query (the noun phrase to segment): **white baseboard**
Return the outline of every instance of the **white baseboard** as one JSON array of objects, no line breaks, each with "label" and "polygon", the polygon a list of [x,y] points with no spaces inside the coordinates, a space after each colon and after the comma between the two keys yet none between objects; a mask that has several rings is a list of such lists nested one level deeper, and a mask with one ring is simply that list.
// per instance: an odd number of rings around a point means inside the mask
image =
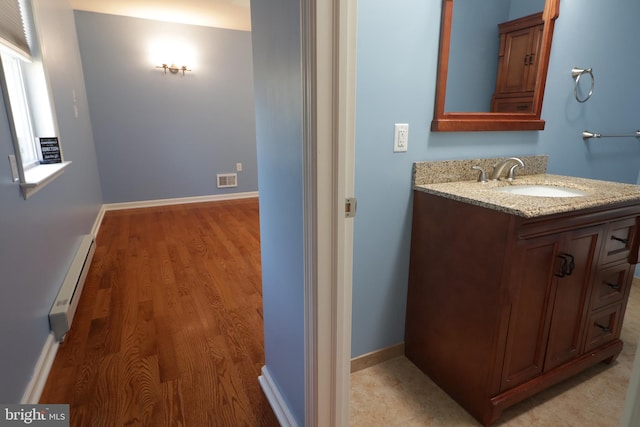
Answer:
[{"label": "white baseboard", "polygon": [[59,344],[54,338],[53,333],[50,333],[46,340],[38,360],[35,366],[33,375],[22,397],[21,404],[37,404],[39,401],[58,349]]},{"label": "white baseboard", "polygon": [[142,201],[104,204],[102,208],[106,211],[129,209],[164,206],[179,204],[196,203],[228,200],[232,200],[258,197],[258,192],[244,192],[242,193],[234,193],[219,195],[200,196],[179,198]]},{"label": "white baseboard", "polygon": [[281,426],[282,427],[297,427],[297,423],[280,392],[277,386],[273,381],[266,366],[262,366],[262,374],[258,379],[262,389],[274,412]]},{"label": "white baseboard", "polygon": [[91,232],[90,232],[94,239],[96,239],[106,210],[104,205],[101,205],[101,207],[95,220]]}]

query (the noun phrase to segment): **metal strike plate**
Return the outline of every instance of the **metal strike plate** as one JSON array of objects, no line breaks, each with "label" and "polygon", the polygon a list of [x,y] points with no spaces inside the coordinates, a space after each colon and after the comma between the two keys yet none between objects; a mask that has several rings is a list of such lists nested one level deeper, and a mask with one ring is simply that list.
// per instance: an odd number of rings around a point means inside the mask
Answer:
[{"label": "metal strike plate", "polygon": [[356,198],[347,198],[345,201],[345,217],[347,218],[351,218],[355,217],[357,208],[357,203]]}]

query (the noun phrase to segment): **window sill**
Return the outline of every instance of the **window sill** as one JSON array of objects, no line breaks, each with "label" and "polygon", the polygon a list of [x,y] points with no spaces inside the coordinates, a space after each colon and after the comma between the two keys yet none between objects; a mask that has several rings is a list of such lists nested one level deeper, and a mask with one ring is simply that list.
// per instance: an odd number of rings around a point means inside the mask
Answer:
[{"label": "window sill", "polygon": [[25,182],[20,183],[22,194],[25,200],[29,198],[63,173],[65,168],[72,162],[70,161],[64,161],[66,162],[51,164],[41,164],[29,169],[24,172]]}]

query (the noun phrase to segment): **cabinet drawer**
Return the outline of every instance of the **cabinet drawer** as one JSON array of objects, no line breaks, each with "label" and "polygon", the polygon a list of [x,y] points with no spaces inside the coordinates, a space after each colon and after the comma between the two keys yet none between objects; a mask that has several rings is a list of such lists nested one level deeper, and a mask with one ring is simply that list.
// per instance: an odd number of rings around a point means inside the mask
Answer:
[{"label": "cabinet drawer", "polygon": [[632,277],[632,271],[631,267],[628,263],[624,263],[603,270],[597,275],[591,299],[591,309],[595,310],[608,305],[620,302],[625,294],[628,286],[630,285]]},{"label": "cabinet drawer", "polygon": [[606,264],[620,260],[627,260],[629,257],[636,231],[636,218],[627,219],[613,222],[608,227],[603,244],[603,251],[601,260],[601,264]]},{"label": "cabinet drawer", "polygon": [[533,108],[533,102],[532,97],[512,98],[501,98],[495,97],[492,108],[492,112],[519,113],[531,113]]},{"label": "cabinet drawer", "polygon": [[618,337],[620,330],[620,314],[622,305],[618,304],[592,313],[587,324],[587,337],[586,341],[585,352],[592,350]]}]

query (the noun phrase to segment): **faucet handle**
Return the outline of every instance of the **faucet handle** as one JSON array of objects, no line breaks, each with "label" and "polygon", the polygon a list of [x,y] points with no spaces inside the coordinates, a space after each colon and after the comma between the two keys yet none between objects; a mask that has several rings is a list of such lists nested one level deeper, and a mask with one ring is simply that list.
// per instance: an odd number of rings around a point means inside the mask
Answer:
[{"label": "faucet handle", "polygon": [[509,170],[507,178],[508,181],[513,181],[515,178],[515,170],[519,167],[521,167],[520,164],[514,164]]},{"label": "faucet handle", "polygon": [[477,170],[480,172],[478,176],[478,182],[486,183],[487,181],[487,176],[485,171],[481,166],[477,165],[471,167],[472,170]]}]

